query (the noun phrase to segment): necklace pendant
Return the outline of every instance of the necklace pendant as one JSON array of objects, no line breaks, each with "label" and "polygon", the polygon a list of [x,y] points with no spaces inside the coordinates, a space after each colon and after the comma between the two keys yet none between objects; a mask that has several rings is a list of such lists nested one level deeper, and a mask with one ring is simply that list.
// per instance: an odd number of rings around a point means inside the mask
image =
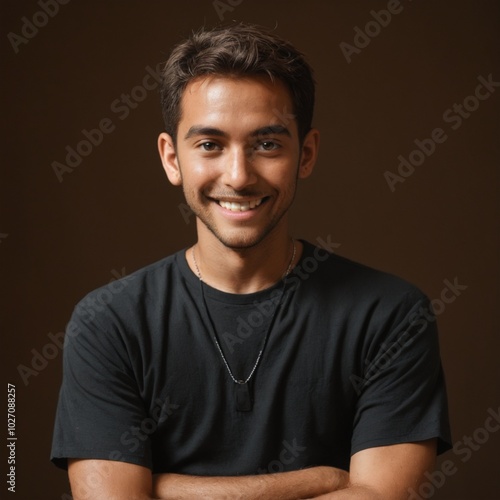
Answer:
[{"label": "necklace pendant", "polygon": [[251,396],[250,391],[249,384],[239,379],[235,385],[235,407],[237,411],[242,412],[247,412],[252,410],[253,405]]},{"label": "necklace pendant", "polygon": [[217,338],[217,334],[214,323],[209,312],[204,292],[203,281],[195,256],[194,245],[192,248],[192,256],[200,284],[200,291],[207,319],[212,331],[214,343],[231,378],[234,383],[235,396],[235,410],[241,412],[248,412],[252,410],[253,406],[253,402],[250,390],[249,382],[258,366],[276,317],[276,314],[281,305],[285,289],[286,282],[283,280],[291,271],[294,263],[296,252],[296,247],[295,242],[292,238],[292,247],[293,245],[292,257],[286,270],[282,276],[283,284],[278,302],[276,305],[263,340],[261,349],[250,373],[247,379],[236,379],[233,374]]}]

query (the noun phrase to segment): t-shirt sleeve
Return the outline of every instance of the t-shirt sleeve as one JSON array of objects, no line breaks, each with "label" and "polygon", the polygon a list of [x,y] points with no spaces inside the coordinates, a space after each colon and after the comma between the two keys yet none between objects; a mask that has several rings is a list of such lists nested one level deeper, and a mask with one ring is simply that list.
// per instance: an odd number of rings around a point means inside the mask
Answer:
[{"label": "t-shirt sleeve", "polygon": [[417,298],[412,294],[410,298],[406,297],[403,304],[380,329],[370,347],[364,360],[364,375],[353,380],[358,397],[354,421],[351,454],[367,448],[437,438],[439,454],[451,448],[451,442],[445,382],[440,357],[438,336],[435,318],[429,300],[421,295]]},{"label": "t-shirt sleeve", "polygon": [[63,355],[63,381],[60,391],[53,440],[51,459],[58,467],[67,468],[67,458],[102,459],[123,461],[152,468],[149,436],[143,425],[147,420],[147,415],[129,359],[129,350],[118,325],[114,324],[111,313],[103,308],[99,311],[95,308],[86,308],[83,301],[76,308],[67,327]]}]

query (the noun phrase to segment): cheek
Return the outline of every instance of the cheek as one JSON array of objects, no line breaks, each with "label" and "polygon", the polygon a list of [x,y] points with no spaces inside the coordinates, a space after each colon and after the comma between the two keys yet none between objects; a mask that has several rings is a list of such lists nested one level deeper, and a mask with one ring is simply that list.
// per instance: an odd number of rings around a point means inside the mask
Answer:
[{"label": "cheek", "polygon": [[205,162],[193,154],[184,154],[179,157],[179,164],[184,186],[190,186],[190,188],[195,188],[207,181],[210,171]]},{"label": "cheek", "polygon": [[188,173],[190,178],[197,182],[202,182],[206,180],[211,176],[214,176],[218,168],[218,163],[216,159],[212,158],[205,158],[196,152],[189,152],[184,154],[180,160],[185,172]]},{"label": "cheek", "polygon": [[283,162],[283,163],[275,165],[271,173],[268,177],[269,183],[275,186],[282,191],[286,191],[292,188],[296,184],[298,172],[298,165],[294,163],[293,165],[289,162]]},{"label": "cheek", "polygon": [[188,169],[183,171],[183,189],[186,196],[193,200],[198,200],[199,202],[204,201],[203,194],[210,192],[211,187],[215,182],[213,177],[209,173],[206,166],[196,165],[191,164]]}]

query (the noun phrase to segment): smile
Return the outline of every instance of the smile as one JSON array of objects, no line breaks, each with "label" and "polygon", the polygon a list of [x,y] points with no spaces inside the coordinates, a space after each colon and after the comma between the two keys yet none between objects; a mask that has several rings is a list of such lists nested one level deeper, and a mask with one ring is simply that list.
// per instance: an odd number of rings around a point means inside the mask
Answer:
[{"label": "smile", "polygon": [[221,207],[234,212],[242,212],[254,209],[260,205],[265,198],[261,198],[261,199],[245,201],[246,202],[231,202],[219,200],[218,203]]}]

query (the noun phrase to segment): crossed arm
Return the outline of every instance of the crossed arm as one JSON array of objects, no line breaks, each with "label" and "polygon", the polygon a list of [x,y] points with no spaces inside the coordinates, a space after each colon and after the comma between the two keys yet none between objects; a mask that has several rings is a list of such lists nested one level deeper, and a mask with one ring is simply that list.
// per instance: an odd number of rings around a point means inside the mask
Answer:
[{"label": "crossed arm", "polygon": [[424,472],[433,466],[436,455],[436,443],[434,439],[426,441],[371,448],[360,451],[351,457],[350,473],[330,467],[322,466],[282,473],[233,477],[209,477],[168,474],[152,475],[150,470],[144,467],[121,462],[87,459],[73,459],[69,461],[69,474],[74,500],[173,500],[194,499],[295,500],[312,498],[326,500],[358,499],[363,500],[407,500],[409,495],[408,488],[416,488],[423,479]]}]

